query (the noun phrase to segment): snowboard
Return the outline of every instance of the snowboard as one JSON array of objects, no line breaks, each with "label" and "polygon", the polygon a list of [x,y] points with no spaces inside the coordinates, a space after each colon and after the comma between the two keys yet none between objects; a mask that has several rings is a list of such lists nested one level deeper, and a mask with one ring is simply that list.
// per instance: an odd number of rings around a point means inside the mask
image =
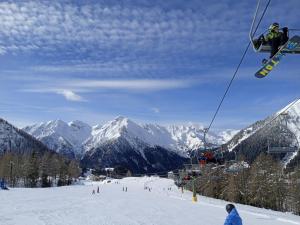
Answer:
[{"label": "snowboard", "polygon": [[265,65],[254,75],[258,78],[263,78],[267,76],[280,61],[283,56],[285,56],[285,53],[283,53],[283,49],[285,51],[296,49],[295,48],[300,45],[300,36],[294,36],[290,39],[284,44],[272,58],[267,61]]}]

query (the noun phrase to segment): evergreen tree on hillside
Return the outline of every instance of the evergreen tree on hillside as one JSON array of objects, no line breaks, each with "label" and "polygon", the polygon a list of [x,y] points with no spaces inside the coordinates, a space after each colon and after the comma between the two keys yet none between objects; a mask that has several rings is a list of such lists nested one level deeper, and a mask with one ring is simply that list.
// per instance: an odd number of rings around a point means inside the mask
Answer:
[{"label": "evergreen tree on hillside", "polygon": [[50,174],[51,156],[50,158],[51,154],[49,153],[45,153],[42,157],[40,161],[40,166],[39,168],[41,180],[41,186],[44,187],[50,187],[51,185]]},{"label": "evergreen tree on hillside", "polygon": [[26,179],[26,186],[32,187],[36,187],[37,185],[38,180],[39,176],[39,161],[37,153],[34,150],[27,159],[27,163],[25,165],[26,175],[25,173]]},{"label": "evergreen tree on hillside", "polygon": [[249,187],[249,191],[250,191],[249,195],[250,199],[249,203],[255,206],[273,209],[278,210],[282,209],[285,197],[286,190],[284,185],[284,179],[282,173],[282,169],[281,165],[270,156],[263,153],[264,154],[259,155],[252,165],[250,170]]},{"label": "evergreen tree on hillside", "polygon": [[11,162],[13,157],[12,154],[13,153],[8,152],[6,153],[1,157],[0,164],[0,178],[5,179],[3,180],[9,181],[10,179],[10,162]]},{"label": "evergreen tree on hillside", "polygon": [[69,184],[68,183],[68,166],[66,164],[65,160],[63,158],[59,157],[58,159],[59,171],[59,179],[57,185],[57,186],[61,186]]},{"label": "evergreen tree on hillside", "polygon": [[291,183],[289,191],[290,195],[290,201],[291,209],[298,215],[300,215],[300,168],[298,165],[298,168],[297,166],[291,176]]}]

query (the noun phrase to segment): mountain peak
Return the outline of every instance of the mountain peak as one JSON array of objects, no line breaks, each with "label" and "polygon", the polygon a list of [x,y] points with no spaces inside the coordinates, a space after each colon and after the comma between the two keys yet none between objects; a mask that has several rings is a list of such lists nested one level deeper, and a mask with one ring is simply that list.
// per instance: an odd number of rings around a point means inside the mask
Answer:
[{"label": "mountain peak", "polygon": [[56,120],[48,121],[47,125],[48,124],[53,124],[57,126],[62,125],[66,125],[66,123],[60,119],[54,119]]},{"label": "mountain peak", "polygon": [[90,137],[92,128],[87,124],[78,120],[67,123],[59,119],[54,120],[44,123],[36,124],[32,126],[28,126],[22,129],[32,135],[47,145],[51,149],[57,150],[58,151],[62,151],[59,149],[66,149],[66,146],[74,151],[76,155],[80,155],[82,150],[81,146],[84,141]]},{"label": "mountain peak", "polygon": [[118,116],[113,120],[120,121],[128,120],[129,119],[123,116],[120,115]]}]

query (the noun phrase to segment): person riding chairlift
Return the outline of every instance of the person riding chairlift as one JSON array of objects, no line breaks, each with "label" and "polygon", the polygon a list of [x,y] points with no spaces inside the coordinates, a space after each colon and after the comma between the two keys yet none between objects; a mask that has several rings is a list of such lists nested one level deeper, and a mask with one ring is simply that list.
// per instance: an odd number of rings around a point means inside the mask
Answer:
[{"label": "person riding chairlift", "polygon": [[[271,25],[270,25],[268,33],[265,38],[264,35],[261,35],[259,39],[262,41],[260,42],[264,44],[268,43],[271,47],[271,53],[269,58],[272,58],[278,51],[281,45],[283,45],[289,40],[288,33],[288,28],[286,27],[282,28],[283,33],[279,31],[279,23],[276,23],[276,22]],[[263,62],[264,63],[265,63],[269,60],[264,59]]]}]

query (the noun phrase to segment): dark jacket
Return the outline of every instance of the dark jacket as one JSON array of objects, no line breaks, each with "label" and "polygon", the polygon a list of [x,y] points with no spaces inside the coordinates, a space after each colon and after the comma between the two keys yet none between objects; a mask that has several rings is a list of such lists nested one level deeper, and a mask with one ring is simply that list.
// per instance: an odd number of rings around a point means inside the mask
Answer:
[{"label": "dark jacket", "polygon": [[228,215],[225,221],[224,225],[242,225],[242,220],[239,215],[236,209],[234,207]]}]

